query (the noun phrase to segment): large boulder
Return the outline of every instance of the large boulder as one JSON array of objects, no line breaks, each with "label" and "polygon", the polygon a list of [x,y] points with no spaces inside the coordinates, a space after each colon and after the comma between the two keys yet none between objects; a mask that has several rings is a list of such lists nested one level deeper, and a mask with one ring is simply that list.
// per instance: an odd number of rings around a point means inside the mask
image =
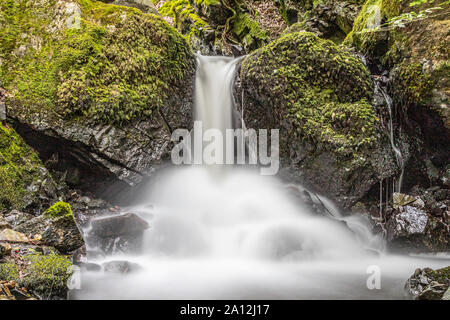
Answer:
[{"label": "large boulder", "polygon": [[83,237],[77,225],[70,206],[69,204],[62,202],[57,202],[41,215],[30,220],[15,227],[15,230],[24,233],[30,237],[38,240],[47,245],[55,247],[59,252],[67,254],[79,248],[84,245]]},{"label": "large boulder", "polygon": [[[88,0],[80,2],[62,0],[55,3],[51,1],[23,0],[13,2],[2,0],[0,4],[1,47],[0,72],[4,87],[11,95],[6,101],[7,117],[13,120],[17,129],[29,144],[36,147],[44,161],[52,161],[55,168],[67,172],[66,181],[71,185],[79,185],[84,182],[94,190],[104,191],[106,186],[116,181],[120,187],[136,185],[156,167],[169,157],[171,146],[171,131],[177,128],[190,126],[195,58],[183,37],[158,16],[143,13],[137,9]],[[113,196],[112,189],[106,194]]]},{"label": "large boulder", "polygon": [[378,117],[371,104],[373,97],[373,85],[368,71],[362,62],[330,41],[321,39],[309,32],[295,32],[286,35],[249,55],[242,63],[241,77],[243,94],[244,121],[247,128],[262,129],[280,129],[280,156],[282,165],[290,175],[318,192],[327,194],[345,207],[349,207],[362,197],[381,179],[392,175],[396,168],[391,148],[386,142],[386,136],[382,136]]},{"label": "large boulder", "polygon": [[103,253],[112,254],[128,252],[135,252],[139,250],[141,246],[144,232],[149,226],[147,222],[133,213],[126,213],[107,217],[103,217],[91,220],[89,230],[86,236],[86,240],[89,246],[100,249]]},{"label": "large boulder", "polygon": [[391,250],[398,251],[418,252],[431,251],[446,251],[450,250],[450,222],[448,218],[447,208],[445,204],[439,205],[440,209],[436,208],[436,200],[431,200],[429,195],[424,194],[425,202],[419,197],[398,193],[394,193],[393,198],[393,204],[394,210],[388,215],[386,223],[388,246]]}]

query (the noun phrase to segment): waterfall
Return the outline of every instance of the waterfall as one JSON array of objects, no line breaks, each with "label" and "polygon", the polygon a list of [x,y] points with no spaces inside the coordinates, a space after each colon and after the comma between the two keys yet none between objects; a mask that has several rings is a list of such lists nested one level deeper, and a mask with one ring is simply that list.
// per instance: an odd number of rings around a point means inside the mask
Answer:
[{"label": "waterfall", "polygon": [[376,90],[380,91],[386,103],[387,108],[389,113],[389,119],[388,126],[391,146],[394,152],[396,159],[397,163],[401,170],[401,173],[398,179],[397,185],[392,192],[401,192],[402,183],[403,179],[404,171],[404,161],[403,156],[399,148],[396,146],[394,138],[393,117],[393,110],[392,112],[393,103],[392,99],[381,86],[377,82],[376,86]]},{"label": "waterfall", "polygon": [[[287,191],[287,186],[276,177],[259,175],[257,170],[238,168],[222,171],[219,175],[211,167],[194,165],[161,170],[153,175],[145,195],[127,210],[138,214],[151,226],[144,234],[141,252],[94,257],[90,262],[101,264],[113,260],[127,260],[139,265],[139,269],[125,275],[102,272],[84,272],[80,291],[74,291],[75,298],[92,299],[128,299],[250,299],[349,298],[368,298],[381,297],[366,288],[368,266],[379,265],[385,275],[390,271],[392,276],[404,280],[420,264],[401,261],[383,260],[366,249],[378,245],[367,226],[359,217],[343,217],[330,200],[317,196],[313,200],[324,205],[333,218],[318,215]],[[240,59],[198,56],[194,118],[204,122],[204,128],[232,129],[233,92],[232,88],[235,70]],[[392,288],[386,282],[386,295],[403,296],[402,286]],[[298,186],[293,192],[297,194],[305,188]]]}]

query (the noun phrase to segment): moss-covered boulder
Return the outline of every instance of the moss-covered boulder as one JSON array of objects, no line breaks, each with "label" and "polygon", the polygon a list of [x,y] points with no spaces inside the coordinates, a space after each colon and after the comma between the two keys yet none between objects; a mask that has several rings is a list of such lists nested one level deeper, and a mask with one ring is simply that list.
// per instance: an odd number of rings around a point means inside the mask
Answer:
[{"label": "moss-covered boulder", "polygon": [[342,50],[329,40],[320,39],[312,33],[298,32],[286,35],[253,53],[244,60],[241,73],[242,87],[244,91],[244,119],[247,128],[280,129],[280,154],[283,167],[292,169],[297,178],[318,191],[329,195],[347,207],[366,194],[369,189],[383,177],[392,174],[394,167],[391,150],[381,142],[387,139],[380,133],[379,120],[374,109],[371,105],[373,88],[368,69],[356,58]]},{"label": "moss-covered boulder", "polygon": [[143,13],[138,9],[87,0],[70,1],[0,0],[0,13],[0,74],[5,88],[11,95],[6,101],[7,117],[14,120],[21,135],[33,146],[38,147],[42,158],[46,160],[56,154],[64,154],[59,158],[76,164],[84,164],[85,176],[103,172],[96,180],[105,181],[109,178],[118,179],[132,185],[137,183],[169,154],[171,131],[176,128],[189,126],[191,118],[193,75],[195,60],[185,39],[159,16]]},{"label": "moss-covered boulder", "polygon": [[450,2],[441,0],[429,1],[368,0],[363,7],[360,14],[355,23],[352,31],[346,39],[345,43],[352,46],[365,55],[374,72],[390,71],[391,89],[391,95],[401,118],[403,129],[411,136],[421,141],[416,152],[419,156],[419,161],[415,164],[408,164],[413,175],[418,176],[425,174],[432,184],[439,181],[426,172],[431,171],[422,163],[429,163],[428,167],[432,166],[439,175],[439,171],[444,172],[449,163],[450,153],[448,146],[450,142],[450,112],[449,103],[450,89],[449,48],[448,44],[450,40]]},{"label": "moss-covered boulder", "polygon": [[21,232],[32,238],[40,240],[43,244],[54,247],[60,252],[66,254],[72,252],[85,244],[81,233],[78,227],[71,209],[70,205],[67,203],[59,201],[49,208],[41,215],[23,223],[15,227],[14,230]]},{"label": "moss-covered boulder", "polygon": [[24,209],[37,212],[44,206],[49,203],[54,196],[56,191],[54,183],[51,177],[46,170],[40,160],[37,153],[29,146],[22,139],[8,123],[4,122],[0,122],[0,186],[1,190],[0,195],[0,214],[8,211],[12,209]]}]

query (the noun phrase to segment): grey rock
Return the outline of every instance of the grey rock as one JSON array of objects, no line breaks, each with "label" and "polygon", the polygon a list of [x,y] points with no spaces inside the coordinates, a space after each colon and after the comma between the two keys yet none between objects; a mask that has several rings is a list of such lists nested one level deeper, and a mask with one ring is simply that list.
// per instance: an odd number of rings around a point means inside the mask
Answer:
[{"label": "grey rock", "polygon": [[79,248],[85,244],[81,233],[73,217],[71,216],[67,216],[55,218],[44,215],[41,215],[17,226],[14,230],[22,232],[32,238],[37,235],[41,235],[41,240],[44,244],[55,247],[59,252],[66,254],[71,252]]},{"label": "grey rock", "polygon": [[136,215],[132,213],[127,213],[125,214],[117,215],[104,218],[99,218],[91,221],[91,230],[88,234],[100,237],[107,237],[123,235],[132,235],[136,234],[141,233],[149,227],[147,222]]},{"label": "grey rock", "polygon": [[405,282],[405,290],[414,300],[432,300],[449,299],[448,295],[450,280],[450,267],[434,270],[429,268],[417,269],[411,277]]},{"label": "grey rock", "polygon": [[106,263],[102,264],[103,267],[105,272],[116,273],[129,273],[137,270],[140,268],[138,264],[133,263],[126,261],[111,261]]}]

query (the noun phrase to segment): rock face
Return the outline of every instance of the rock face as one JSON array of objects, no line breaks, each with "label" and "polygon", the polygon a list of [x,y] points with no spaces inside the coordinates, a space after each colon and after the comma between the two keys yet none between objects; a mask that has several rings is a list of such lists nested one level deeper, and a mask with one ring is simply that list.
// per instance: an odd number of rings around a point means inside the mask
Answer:
[{"label": "rock face", "polygon": [[297,32],[286,35],[248,56],[242,64],[241,77],[244,100],[244,120],[247,128],[262,129],[280,129],[280,151],[281,163],[289,174],[319,192],[329,195],[345,207],[349,207],[367,193],[369,189],[383,177],[391,175],[396,168],[389,147],[382,143],[386,139],[381,134],[378,119],[371,104],[373,88],[368,71],[361,62],[350,54],[340,49],[330,41],[320,39],[311,33]]},{"label": "rock face", "polygon": [[420,252],[425,251],[446,251],[450,250],[450,224],[446,213],[433,210],[436,200],[429,200],[430,196],[425,195],[426,203],[419,197],[412,196],[398,193],[394,193],[394,211],[389,215],[386,223],[388,246],[391,250],[398,251]]},{"label": "rock face", "polygon": [[411,277],[407,281],[405,287],[406,291],[414,300],[449,300],[448,292],[450,283],[450,267],[440,269],[434,270],[429,268],[417,269]]},{"label": "rock face", "polygon": [[[1,49],[6,54],[0,69],[3,85],[12,96],[6,100],[7,117],[13,120],[16,128],[29,144],[38,150],[41,158],[66,174],[66,182],[77,187],[83,177],[92,177],[84,184],[92,186],[93,190],[103,190],[115,182],[121,187],[137,184],[169,155],[171,148],[170,136],[173,129],[190,127],[194,68],[195,60],[185,40],[162,19],[153,15],[145,15],[132,8],[111,5],[98,2],[84,1],[80,4],[70,1],[60,1],[55,5],[49,1],[22,0],[31,10],[23,11],[18,1],[5,11],[6,2],[1,2],[4,27],[12,37],[9,47]],[[40,61],[46,61],[47,68],[31,71]],[[26,30],[32,24],[36,30],[32,35]],[[112,195],[111,187],[106,193]],[[58,50],[53,49],[57,43]]]}]

